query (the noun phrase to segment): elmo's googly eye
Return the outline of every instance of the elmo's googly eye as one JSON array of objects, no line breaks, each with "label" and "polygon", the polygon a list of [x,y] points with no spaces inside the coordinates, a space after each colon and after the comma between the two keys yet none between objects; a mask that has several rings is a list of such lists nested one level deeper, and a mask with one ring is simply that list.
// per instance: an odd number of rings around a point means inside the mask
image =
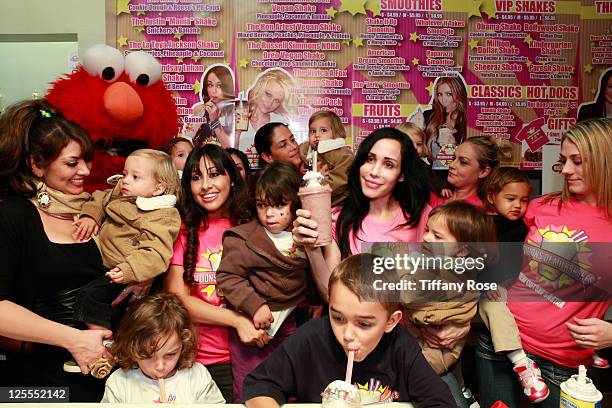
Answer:
[{"label": "elmo's googly eye", "polygon": [[104,44],[99,44],[93,46],[87,50],[83,57],[83,67],[91,76],[98,76],[108,82],[113,82],[121,75],[124,69],[124,58],[120,51],[114,48]]},{"label": "elmo's googly eye", "polygon": [[149,86],[159,81],[162,75],[161,65],[154,57],[147,53],[142,51],[136,51],[138,52],[133,52],[127,55],[125,59],[125,71],[132,82],[144,86]]}]

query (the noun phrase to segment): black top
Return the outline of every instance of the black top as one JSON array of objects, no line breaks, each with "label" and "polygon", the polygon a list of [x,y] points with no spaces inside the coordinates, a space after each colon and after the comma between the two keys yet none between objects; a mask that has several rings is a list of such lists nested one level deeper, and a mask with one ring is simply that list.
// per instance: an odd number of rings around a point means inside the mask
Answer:
[{"label": "black top", "polygon": [[[321,393],[331,381],[344,378],[348,358],[332,332],[329,315],[306,323],[277,349],[245,379],[243,397],[245,401],[259,396],[267,396],[273,398],[282,406],[289,398],[295,396],[298,403],[321,403]],[[389,333],[384,335],[376,348],[361,362],[354,362],[353,379],[363,389],[377,390],[376,397],[383,401],[411,401],[418,407],[457,407],[446,384],[436,375],[423,356],[417,342],[402,327],[398,326]]]},{"label": "black top", "polygon": [[[40,216],[35,206],[24,198],[11,198],[0,202],[0,258],[2,262],[0,269],[0,301],[8,300],[22,306],[47,319],[70,326],[76,327],[73,317],[74,302],[78,289],[96,278],[104,275],[105,271],[99,251],[92,239],[86,243],[60,244],[50,242],[44,230]],[[104,381],[94,379],[90,376],[62,372],[63,363],[71,357],[67,351],[58,347],[36,344],[32,352],[20,353],[0,351],[0,386],[70,386],[70,401],[98,402],[102,396]]]},{"label": "black top", "polygon": [[496,228],[497,242],[524,242],[528,232],[528,230],[522,218],[512,221],[500,215],[495,215],[493,216]]},{"label": "black top", "polygon": [[0,202],[0,257],[3,263],[0,273],[0,300],[9,300],[55,321],[72,326],[72,304],[65,299],[71,293],[105,273],[99,251],[93,240],[84,243],[64,244],[52,243],[47,237],[39,214],[35,206],[24,198],[12,198]]},{"label": "black top", "polygon": [[488,265],[486,269],[478,275],[481,282],[495,282],[505,287],[509,287],[519,275],[523,265],[523,244],[528,232],[528,230],[522,218],[512,221],[500,215],[492,215],[496,229],[496,235],[498,243],[498,256],[492,264]]}]

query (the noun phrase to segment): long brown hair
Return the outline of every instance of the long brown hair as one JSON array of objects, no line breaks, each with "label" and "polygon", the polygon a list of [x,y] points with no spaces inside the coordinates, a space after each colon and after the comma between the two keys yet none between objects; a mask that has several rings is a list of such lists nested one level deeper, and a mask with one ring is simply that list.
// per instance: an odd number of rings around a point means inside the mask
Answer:
[{"label": "long brown hair", "polygon": [[179,207],[183,223],[185,228],[183,232],[186,236],[186,245],[183,262],[184,270],[183,280],[189,284],[194,284],[194,273],[197,262],[197,257],[199,246],[199,229],[208,229],[208,215],[205,209],[196,204],[191,189],[191,178],[194,173],[200,173],[200,160],[207,156],[220,174],[228,174],[233,186],[228,197],[229,207],[229,217],[232,224],[237,225],[250,219],[252,215],[248,206],[244,205],[247,193],[244,183],[233,161],[227,152],[216,144],[206,144],[201,147],[196,147],[188,156],[181,180],[182,190]]},{"label": "long brown hair", "polygon": [[197,348],[197,335],[188,311],[174,294],[161,292],[157,294],[148,296],[131,306],[119,324],[114,343],[110,351],[122,369],[138,368],[137,360],[148,359],[163,346],[170,336],[176,334],[181,342],[182,348],[176,369],[191,367],[195,359]]},{"label": "long brown hair", "polygon": [[454,135],[457,146],[463,142],[467,134],[467,92],[464,84],[459,77],[440,77],[437,81],[435,88],[432,106],[433,112],[429,118],[425,129],[426,139],[426,145],[429,146],[431,141],[437,137],[439,127],[446,122],[448,113],[438,100],[437,93],[441,85],[445,84],[449,86],[454,100],[457,106],[456,110],[457,114],[454,127],[457,131]]},{"label": "long brown hair", "polygon": [[80,145],[83,158],[87,161],[92,160],[94,147],[86,131],[75,123],[64,118],[62,114],[44,99],[24,101],[10,106],[0,117],[0,196],[11,193],[31,197],[36,194],[36,180],[30,166],[32,161],[40,167],[46,167],[58,157],[62,150],[73,140]]}]

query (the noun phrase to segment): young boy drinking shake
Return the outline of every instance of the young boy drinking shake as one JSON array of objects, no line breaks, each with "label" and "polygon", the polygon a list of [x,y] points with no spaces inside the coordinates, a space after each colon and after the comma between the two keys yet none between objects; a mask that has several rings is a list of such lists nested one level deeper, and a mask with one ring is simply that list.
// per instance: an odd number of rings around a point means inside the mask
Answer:
[{"label": "young boy drinking shake", "polygon": [[362,404],[378,402],[411,401],[420,407],[456,407],[448,388],[434,372],[424,358],[416,341],[398,324],[402,316],[398,303],[382,301],[385,295],[374,289],[373,281],[381,277],[372,273],[376,256],[368,253],[348,257],[333,270],[329,283],[329,315],[307,323],[281,345],[270,357],[245,378],[243,398],[248,407],[277,407],[287,402],[290,397],[295,397],[299,403],[321,403],[321,393],[331,381],[344,378],[348,355],[354,353],[354,364],[351,381],[360,392]]}]

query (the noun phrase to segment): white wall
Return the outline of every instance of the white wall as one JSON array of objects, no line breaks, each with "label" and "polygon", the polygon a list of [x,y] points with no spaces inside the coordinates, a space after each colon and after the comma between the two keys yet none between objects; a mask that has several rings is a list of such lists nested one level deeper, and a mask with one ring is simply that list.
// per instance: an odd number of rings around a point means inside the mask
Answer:
[{"label": "white wall", "polygon": [[65,73],[69,72],[74,65],[74,58],[92,45],[106,42],[106,23],[105,14],[107,1],[103,0],[0,0],[0,97],[0,109],[20,100],[32,98],[32,91],[37,91],[44,95],[49,83]]},{"label": "white wall", "polygon": [[105,42],[105,0],[1,0],[0,5],[0,34],[42,34],[77,33],[80,53],[92,45]]}]

